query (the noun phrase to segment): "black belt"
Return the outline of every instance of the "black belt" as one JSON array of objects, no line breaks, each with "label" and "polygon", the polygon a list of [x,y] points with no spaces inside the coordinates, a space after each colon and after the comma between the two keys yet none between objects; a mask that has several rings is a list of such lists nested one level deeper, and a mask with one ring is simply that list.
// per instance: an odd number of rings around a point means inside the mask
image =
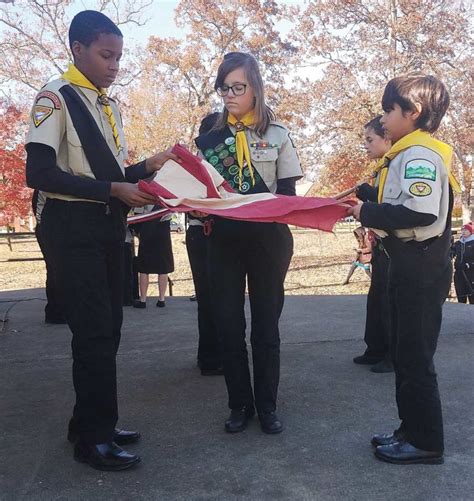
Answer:
[{"label": "black belt", "polygon": [[406,244],[416,248],[419,248],[424,249],[428,247],[440,237],[436,236],[423,241],[409,240],[411,241],[406,242]]}]

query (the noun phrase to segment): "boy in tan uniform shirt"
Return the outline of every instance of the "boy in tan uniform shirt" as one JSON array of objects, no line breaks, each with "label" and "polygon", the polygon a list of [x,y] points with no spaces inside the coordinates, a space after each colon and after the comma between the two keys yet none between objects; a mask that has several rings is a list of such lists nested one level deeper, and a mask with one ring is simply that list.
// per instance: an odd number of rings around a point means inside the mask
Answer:
[{"label": "boy in tan uniform shirt", "polygon": [[74,18],[70,26],[69,39],[75,63],[60,78],[46,85],[37,96],[33,107],[30,128],[26,141],[27,159],[27,185],[44,192],[47,198],[42,214],[42,230],[48,250],[57,267],[59,285],[64,298],[66,319],[72,332],[73,374],[76,401],[67,439],[75,443],[74,458],[100,470],[122,470],[138,464],[140,458],[121,449],[120,445],[137,441],[140,435],[115,428],[117,420],[116,355],[120,340],[122,319],[123,253],[126,214],[130,207],[141,206],[155,202],[154,198],[139,192],[136,182],[153,174],[167,159],[176,157],[168,152],[160,153],[126,169],[127,150],[119,112],[115,102],[106,95],[105,90],[116,79],[123,45],[122,34],[112,21],[98,11],[83,11]]}]

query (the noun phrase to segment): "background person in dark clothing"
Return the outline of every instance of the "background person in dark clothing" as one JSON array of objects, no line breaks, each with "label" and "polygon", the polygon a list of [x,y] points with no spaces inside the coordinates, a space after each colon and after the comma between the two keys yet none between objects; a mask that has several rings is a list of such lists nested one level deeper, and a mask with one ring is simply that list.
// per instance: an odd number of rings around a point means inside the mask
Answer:
[{"label": "background person in dark clothing", "polygon": [[[145,308],[149,282],[149,274],[158,274],[158,291],[159,295],[156,305],[158,307],[165,307],[165,296],[168,284],[168,274],[174,272],[174,259],[172,249],[172,242],[170,232],[170,224],[171,214],[166,216],[141,223],[137,228],[139,236],[139,242],[138,255],[136,261],[136,269],[139,274],[139,291],[140,299],[134,302],[133,306],[136,308]],[[151,206],[145,210],[145,212],[155,209]]]},{"label": "background person in dark clothing", "polygon": [[454,244],[452,248],[454,256],[454,281],[457,299],[461,303],[467,303],[474,304],[474,226],[473,222],[469,222],[462,227],[461,234],[461,238]]},{"label": "background person in dark clothing", "polygon": [[[371,365],[370,371],[377,373],[393,372],[393,366],[390,355],[390,336],[388,294],[388,277],[389,259],[380,237],[371,232],[374,238],[371,263],[372,272],[371,283],[367,296],[366,317],[364,340],[367,346],[365,353],[352,359],[357,364]],[[365,146],[368,157],[377,162],[374,186],[364,183],[357,187],[356,194],[359,200],[377,202],[377,188],[379,184],[383,156],[388,152],[391,146],[391,141],[387,138],[380,120],[382,115],[377,115],[364,126]]]},{"label": "background person in dark clothing", "polygon": [[[199,218],[196,212],[190,212],[188,216],[188,227],[186,233],[186,246],[192,274],[198,307],[198,328],[199,334],[197,360],[198,366],[204,376],[223,375],[221,345],[218,336],[213,305],[211,299],[211,294],[209,268],[209,255],[208,251],[209,237],[205,233],[206,222],[206,218]],[[215,125],[221,114],[216,112],[208,115],[202,120],[199,130],[199,135],[207,134]]]}]

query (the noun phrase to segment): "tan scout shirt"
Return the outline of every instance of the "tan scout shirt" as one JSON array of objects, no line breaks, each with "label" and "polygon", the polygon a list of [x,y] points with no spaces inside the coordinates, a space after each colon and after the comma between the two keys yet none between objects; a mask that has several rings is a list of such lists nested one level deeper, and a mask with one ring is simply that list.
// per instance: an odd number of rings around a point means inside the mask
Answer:
[{"label": "tan scout shirt", "polygon": [[422,146],[414,146],[397,155],[390,163],[389,169],[383,193],[382,203],[389,203],[393,205],[403,205],[409,209],[417,212],[435,215],[437,219],[432,225],[407,229],[394,230],[394,234],[403,241],[415,240],[422,241],[441,235],[445,229],[448,211],[449,199],[449,181],[447,171],[440,156],[434,151]]},{"label": "tan scout shirt", "polygon": [[[37,95],[32,111],[29,130],[25,143],[38,143],[47,145],[55,149],[58,167],[64,171],[77,176],[95,178],[87,159],[67,108],[59,89],[69,83],[61,78],[45,85]],[[114,154],[119,165],[124,173],[124,163],[128,155],[120,114],[116,103],[110,98],[110,104],[114,114],[120,139],[121,151],[117,150],[111,127],[102,106],[98,100],[98,94],[92,90],[72,85],[95,120],[107,143]],[[46,197],[72,201],[85,201],[74,196],[53,193],[45,193]]]},{"label": "tan scout shirt", "polygon": [[[249,128],[245,130],[250,151],[252,164],[258,172],[266,184],[271,193],[275,193],[277,188],[277,180],[293,177],[301,178],[303,175],[301,165],[296,150],[290,137],[288,129],[281,123],[273,120],[263,137],[259,137],[253,129]],[[258,148],[254,143],[268,143],[269,148]],[[228,125],[234,135],[236,131],[235,127]]]}]

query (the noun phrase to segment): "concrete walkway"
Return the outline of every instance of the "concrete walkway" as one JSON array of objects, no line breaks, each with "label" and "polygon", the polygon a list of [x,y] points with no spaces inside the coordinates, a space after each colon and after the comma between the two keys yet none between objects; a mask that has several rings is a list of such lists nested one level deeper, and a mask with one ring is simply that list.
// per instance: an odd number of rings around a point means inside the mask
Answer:
[{"label": "concrete walkway", "polygon": [[[134,470],[118,473],[99,472],[72,460],[72,447],[64,437],[74,398],[71,381],[70,334],[67,327],[43,325],[43,300],[19,301],[9,312],[9,320],[0,336],[0,500],[144,499],[149,500],[213,499],[364,500],[473,500],[474,492],[474,306],[447,303],[436,362],[445,417],[446,462],[439,466],[394,466],[375,460],[369,441],[372,433],[391,431],[397,425],[393,374],[378,375],[352,363],[352,357],[363,352],[362,336],[365,311],[365,296],[292,296],[287,298],[282,323],[282,367],[278,409],[286,430],[279,436],[264,435],[255,420],[244,433],[231,436],[223,432],[223,423],[228,414],[223,377],[201,377],[196,367],[196,304],[181,296],[168,299],[166,309],[157,309],[151,299],[146,310],[125,309],[123,336],[118,361],[121,426],[141,430],[143,441],[128,448],[142,456],[142,464]],[[14,303],[4,301],[45,297],[42,290],[0,292],[0,319]]]}]

